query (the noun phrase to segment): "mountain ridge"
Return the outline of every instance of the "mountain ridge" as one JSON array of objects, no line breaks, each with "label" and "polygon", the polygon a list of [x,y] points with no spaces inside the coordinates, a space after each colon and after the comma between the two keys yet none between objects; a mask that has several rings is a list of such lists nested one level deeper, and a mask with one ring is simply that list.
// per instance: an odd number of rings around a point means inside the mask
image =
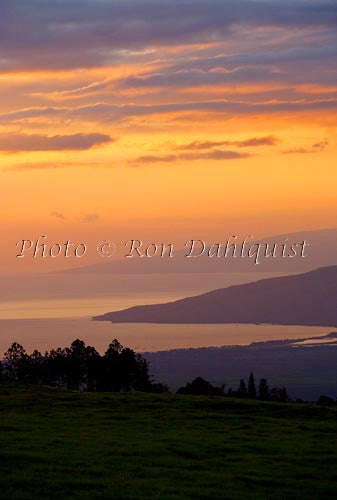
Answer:
[{"label": "mountain ridge", "polygon": [[[112,257],[108,262],[101,262],[85,266],[59,271],[50,271],[54,273],[66,273],[83,274],[87,273],[110,274],[156,274],[179,273],[217,273],[240,272],[305,272],[320,267],[334,265],[335,261],[335,250],[337,246],[337,228],[327,228],[319,230],[299,231],[274,235],[253,239],[250,243],[275,243],[282,244],[286,239],[290,242],[300,242],[306,239],[309,244],[306,258],[270,259],[263,259],[259,265],[254,265],[254,259],[248,258],[223,258],[210,258],[205,254],[200,257],[185,258],[187,250],[182,248],[174,250],[175,258],[161,258],[157,256],[149,258],[124,258],[120,255]],[[241,238],[235,242],[240,245]],[[211,242],[206,241],[208,248]],[[224,240],[228,239],[224,236]]]},{"label": "mountain ridge", "polygon": [[92,320],[101,321],[110,321],[116,323],[195,323],[203,324],[220,323],[261,323],[297,325],[328,326],[337,326],[337,266],[327,266],[301,274],[263,279],[255,282],[216,289],[197,296],[187,297],[171,302],[141,306],[135,306],[124,310],[107,313],[103,315],[95,316]]}]

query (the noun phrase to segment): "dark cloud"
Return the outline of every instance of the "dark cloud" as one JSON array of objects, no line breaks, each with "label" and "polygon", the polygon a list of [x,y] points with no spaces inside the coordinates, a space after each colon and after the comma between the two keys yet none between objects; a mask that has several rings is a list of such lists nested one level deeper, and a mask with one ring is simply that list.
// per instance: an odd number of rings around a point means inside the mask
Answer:
[{"label": "dark cloud", "polygon": [[327,0],[318,3],[310,0],[277,1],[265,0],[207,0],[170,0],[166,1],[150,0],[115,0],[111,2],[104,0],[61,0],[50,2],[43,0],[2,0],[0,7],[0,70],[87,67],[119,61],[124,49],[140,50],[157,45],[172,45],[172,41],[179,44],[208,42],[223,39],[230,31],[233,26],[242,25],[249,28],[260,27],[332,27],[336,27],[336,2]]},{"label": "dark cloud", "polygon": [[168,163],[172,163],[176,162],[180,160],[188,161],[203,160],[226,160],[239,159],[246,158],[250,156],[248,153],[240,153],[235,151],[217,150],[213,150],[209,152],[188,153],[184,153],[177,155],[166,155],[162,156],[158,155],[150,155],[142,156],[130,161],[131,164],[137,164]]},{"label": "dark cloud", "polygon": [[110,136],[103,134],[96,133],[88,134],[84,134],[80,133],[71,135],[65,135],[45,136],[36,134],[32,135],[28,135],[20,133],[10,133],[6,134],[0,134],[0,151],[2,151],[10,153],[23,151],[27,152],[32,151],[45,151],[68,150],[86,150],[92,147],[106,143],[112,142],[113,140]]},{"label": "dark cloud", "polygon": [[267,136],[265,137],[255,137],[240,141],[195,141],[190,143],[177,146],[175,149],[182,150],[201,150],[210,149],[214,147],[233,145],[239,147],[249,147],[262,146],[266,145],[271,146],[275,145],[281,141],[273,136]]}]

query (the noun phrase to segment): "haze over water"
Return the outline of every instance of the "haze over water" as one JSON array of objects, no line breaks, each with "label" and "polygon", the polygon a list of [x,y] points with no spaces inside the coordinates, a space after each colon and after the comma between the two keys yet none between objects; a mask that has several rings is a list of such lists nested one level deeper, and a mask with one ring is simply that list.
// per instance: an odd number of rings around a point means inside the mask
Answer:
[{"label": "haze over water", "polygon": [[45,274],[21,277],[9,277],[4,281],[0,294],[0,352],[4,352],[13,341],[21,342],[28,351],[37,348],[42,351],[55,347],[63,347],[70,344],[76,338],[81,338],[101,351],[105,350],[112,338],[118,338],[122,344],[129,346],[139,351],[156,351],[180,348],[193,348],[214,346],[243,345],[262,341],[311,337],[330,333],[331,328],[321,327],[288,326],[272,325],[217,325],[115,324],[91,321],[91,316],[136,305],[165,302],[191,295],[196,295],[213,289],[270,277],[269,273],[250,273],[206,274],[194,274],[166,275],[164,280],[161,275],[87,275]]}]

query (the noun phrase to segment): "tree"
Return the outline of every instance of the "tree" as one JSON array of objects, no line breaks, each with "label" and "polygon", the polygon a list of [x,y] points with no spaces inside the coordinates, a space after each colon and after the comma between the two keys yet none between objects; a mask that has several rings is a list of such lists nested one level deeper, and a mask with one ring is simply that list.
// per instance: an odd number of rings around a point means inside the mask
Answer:
[{"label": "tree", "polygon": [[56,348],[58,349],[53,349],[45,354],[46,364],[46,372],[47,384],[53,386],[66,388],[68,387],[69,371],[70,371],[69,364],[69,349]]},{"label": "tree", "polygon": [[116,338],[109,345],[103,357],[103,367],[102,374],[100,382],[100,386],[102,390],[114,391],[116,392],[120,391],[122,386],[121,363],[121,354],[123,347]]},{"label": "tree", "polygon": [[69,369],[68,374],[68,386],[73,389],[81,389],[86,388],[87,380],[88,376],[87,357],[87,352],[85,342],[81,340],[77,339],[72,342],[70,349],[67,350],[68,365]]},{"label": "tree", "polygon": [[182,394],[203,395],[224,395],[224,386],[218,387],[214,386],[204,379],[200,377],[196,377],[191,383],[187,383],[185,387],[182,387],[177,390],[177,394]]},{"label": "tree", "polygon": [[151,382],[151,392],[156,393],[165,393],[169,392],[169,387],[167,384],[158,382],[159,383],[153,382]]},{"label": "tree", "polygon": [[287,392],[285,387],[284,386],[281,390],[280,388],[280,394],[279,401],[282,402],[290,402],[291,400]]},{"label": "tree", "polygon": [[247,397],[247,388],[244,379],[241,379],[240,382],[239,387],[237,393],[238,396],[241,397]]},{"label": "tree", "polygon": [[122,352],[123,348],[123,347],[117,339],[114,339],[109,345],[107,350],[105,353],[107,356],[115,354],[119,354]]},{"label": "tree", "polygon": [[115,338],[109,346],[103,357],[104,375],[102,382],[103,390],[116,391],[128,391],[132,390],[143,391],[152,391],[149,374],[149,365],[145,358],[140,354],[135,353],[132,349],[123,347]]},{"label": "tree", "polygon": [[86,389],[89,391],[94,391],[98,390],[99,386],[102,369],[102,358],[95,348],[87,345],[86,350],[87,376],[87,385]]},{"label": "tree", "polygon": [[248,397],[254,399],[256,398],[256,390],[254,377],[252,372],[251,372],[249,377],[248,386]]},{"label": "tree", "polygon": [[325,406],[330,406],[335,404],[335,403],[334,399],[328,396],[322,395],[318,398],[317,403],[318,405]]},{"label": "tree", "polygon": [[121,387],[122,391],[139,390],[137,386],[137,371],[138,367],[135,353],[132,349],[128,348],[124,348],[120,355],[120,365]]},{"label": "tree", "polygon": [[285,403],[286,402],[290,402],[291,400],[285,388],[286,387],[281,388],[275,387],[270,390],[270,398],[271,400]]},{"label": "tree", "polygon": [[36,384],[43,384],[45,381],[45,377],[46,371],[45,367],[46,361],[45,357],[37,350],[35,349],[32,354],[28,357],[27,362],[28,367],[27,380],[28,382]]},{"label": "tree", "polygon": [[28,357],[26,351],[23,346],[16,342],[14,342],[4,354],[4,361],[5,359],[4,367],[7,374],[10,379],[17,381],[24,381],[26,373],[25,369],[25,365],[27,362]]},{"label": "tree", "polygon": [[259,399],[264,400],[268,400],[270,399],[269,388],[267,383],[267,379],[263,378],[260,379],[259,388]]},{"label": "tree", "polygon": [[134,369],[133,378],[133,388],[136,390],[143,391],[154,390],[151,387],[151,383],[149,373],[149,363],[141,354],[137,353],[135,356],[135,361],[136,361]]}]

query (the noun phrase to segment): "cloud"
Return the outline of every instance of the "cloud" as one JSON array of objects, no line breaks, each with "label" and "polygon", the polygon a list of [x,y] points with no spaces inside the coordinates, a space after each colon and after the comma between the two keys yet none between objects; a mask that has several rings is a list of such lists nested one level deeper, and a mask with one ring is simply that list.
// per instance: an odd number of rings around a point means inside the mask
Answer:
[{"label": "cloud", "polygon": [[[332,33],[325,32],[320,45],[315,45],[315,34],[312,32],[310,37],[305,31],[302,36],[298,34],[290,38],[291,43],[287,45],[282,37],[278,42],[276,33],[274,33],[272,51],[270,47],[270,34],[266,33],[266,38],[262,45],[258,43],[251,47],[246,47],[243,51],[241,47],[233,53],[229,54],[220,52],[199,55],[186,61],[173,61],[170,69],[176,71],[201,70],[207,72],[218,72],[230,75],[238,74],[241,68],[252,68],[260,66],[270,68],[281,67],[294,69],[294,65],[298,65],[300,60],[302,70],[304,62],[309,67],[314,62],[318,63],[322,60],[326,65],[326,62],[335,60],[337,56],[337,48],[333,41]],[[318,32],[316,36],[321,37],[323,33]],[[151,73],[145,76],[150,77]]]},{"label": "cloud", "polygon": [[205,153],[186,153],[179,156],[180,159],[189,160],[202,160],[206,159],[215,160],[221,160],[240,159],[249,157],[251,155],[247,153],[241,153],[234,151],[215,150]]},{"label": "cloud", "polygon": [[[337,76],[337,72],[334,66],[337,56],[336,44],[326,35],[322,34],[322,45],[318,47],[314,45],[314,40],[305,38],[294,41],[299,47],[289,48],[284,40],[281,44],[273,47],[273,51],[267,50],[264,46],[254,45],[254,51],[242,53],[243,47],[235,46],[236,53],[232,55],[223,55],[219,47],[220,53],[210,53],[207,57],[194,55],[187,60],[168,60],[162,70],[138,75],[132,75],[122,78],[117,82],[117,86],[122,89],[145,88],[178,88],[217,85],[223,85],[230,87],[236,84],[248,85],[248,83],[255,84],[275,83],[289,85],[297,85],[303,83],[321,84],[334,86]],[[312,71],[313,64],[320,69],[319,71]]]},{"label": "cloud", "polygon": [[248,139],[241,141],[235,141],[231,144],[237,145],[239,147],[251,147],[268,145],[270,146],[275,145],[281,141],[277,138],[273,136],[268,136],[266,137],[256,137]]},{"label": "cloud", "polygon": [[263,145],[271,146],[276,145],[281,140],[273,136],[267,136],[265,137],[255,137],[240,141],[195,141],[190,143],[177,146],[175,149],[180,150],[201,150],[210,149],[214,147],[223,146],[233,145],[239,147],[248,147],[265,146]]},{"label": "cloud", "polygon": [[66,218],[63,213],[56,211],[51,211],[50,214],[53,218],[54,217],[58,219],[65,220]]},{"label": "cloud", "polygon": [[[98,123],[103,122],[112,122],[128,118],[140,116],[162,115],[171,113],[194,112],[221,113],[233,115],[245,115],[300,112],[311,111],[333,110],[337,109],[337,98],[316,98],[314,99],[282,100],[271,100],[260,102],[237,101],[221,99],[215,100],[176,102],[160,104],[132,104],[118,105],[102,102],[82,106],[68,107],[59,107],[47,108],[43,107],[27,108],[11,112],[0,113],[0,123],[20,123],[34,119],[59,116],[65,119]],[[110,137],[106,136],[102,142],[112,141]]]},{"label": "cloud", "polygon": [[49,161],[43,161],[39,162],[27,162],[19,163],[7,166],[2,168],[1,171],[6,172],[23,172],[28,171],[52,169],[73,168],[110,168],[111,166],[107,166],[104,162],[100,161],[90,161],[86,162],[80,161],[63,161],[59,162]]},{"label": "cloud", "polygon": [[157,162],[166,163],[170,163],[175,161],[179,158],[175,155],[167,155],[163,156],[151,155],[145,155],[140,157],[135,160],[131,160],[130,162],[132,163],[136,162],[137,164],[138,162],[145,163],[159,163]]},{"label": "cloud", "polygon": [[89,214],[85,214],[81,217],[80,222],[85,223],[93,223],[97,221],[100,217],[99,214],[95,213],[87,213]]},{"label": "cloud", "polygon": [[290,149],[283,151],[282,150],[282,154],[307,154],[314,153],[315,151],[309,148],[299,147],[301,148],[296,148]]},{"label": "cloud", "polygon": [[322,141],[317,143],[314,143],[312,146],[313,149],[317,149],[321,151],[323,151],[328,145],[329,144],[327,140]]},{"label": "cloud", "polygon": [[20,133],[8,133],[6,134],[0,134],[0,150],[9,153],[19,152],[23,151],[27,152],[32,151],[51,151],[74,150],[86,150],[102,144],[112,142],[113,140],[110,136],[103,134],[96,133],[88,134],[84,134],[80,133],[71,135],[63,135],[47,136],[35,134],[33,135],[28,135]]},{"label": "cloud", "polygon": [[89,67],[116,62],[123,56],[123,51],[140,50],[156,45],[171,46],[173,40],[178,44],[188,44],[216,41],[225,37],[233,26],[241,25],[247,29],[273,27],[277,28],[332,27],[336,27],[336,5],[334,1],[326,0],[318,3],[308,0],[298,0],[279,2],[267,0],[229,0],[225,2],[218,0],[180,0],[159,1],[155,0],[115,0],[111,3],[104,0],[59,0],[55,2],[46,2],[42,0],[29,0],[29,9],[23,0],[2,0],[1,5],[0,32],[0,70],[7,71],[18,69],[36,69]]},{"label": "cloud", "polygon": [[217,150],[213,150],[209,152],[193,153],[184,153],[177,155],[166,155],[162,156],[158,155],[147,155],[139,157],[130,161],[129,163],[134,164],[141,164],[164,163],[172,163],[176,162],[180,160],[188,161],[203,160],[226,160],[239,159],[246,158],[250,156],[248,153],[240,153],[235,151]]},{"label": "cloud", "polygon": [[64,166],[69,166],[69,164],[64,165],[64,164],[57,163],[53,162],[36,162],[28,163],[30,162],[26,162],[24,163],[14,164],[14,165],[3,167],[2,170],[4,172],[25,171],[34,170],[38,170],[51,169],[60,168]]},{"label": "cloud", "polygon": [[323,151],[327,146],[329,144],[327,140],[323,140],[323,141],[315,143],[310,147],[303,147],[290,149],[283,151],[282,150],[282,154],[305,154],[316,153],[320,151]]},{"label": "cloud", "polygon": [[161,73],[156,73],[147,75],[133,76],[122,79],[117,83],[120,88],[172,87],[182,87],[204,85],[213,85],[229,83],[231,84],[240,82],[273,81],[277,81],[281,78],[270,68],[235,68],[231,70],[220,67],[214,67],[214,63],[211,71],[201,69],[197,69],[173,71],[168,71]]}]

